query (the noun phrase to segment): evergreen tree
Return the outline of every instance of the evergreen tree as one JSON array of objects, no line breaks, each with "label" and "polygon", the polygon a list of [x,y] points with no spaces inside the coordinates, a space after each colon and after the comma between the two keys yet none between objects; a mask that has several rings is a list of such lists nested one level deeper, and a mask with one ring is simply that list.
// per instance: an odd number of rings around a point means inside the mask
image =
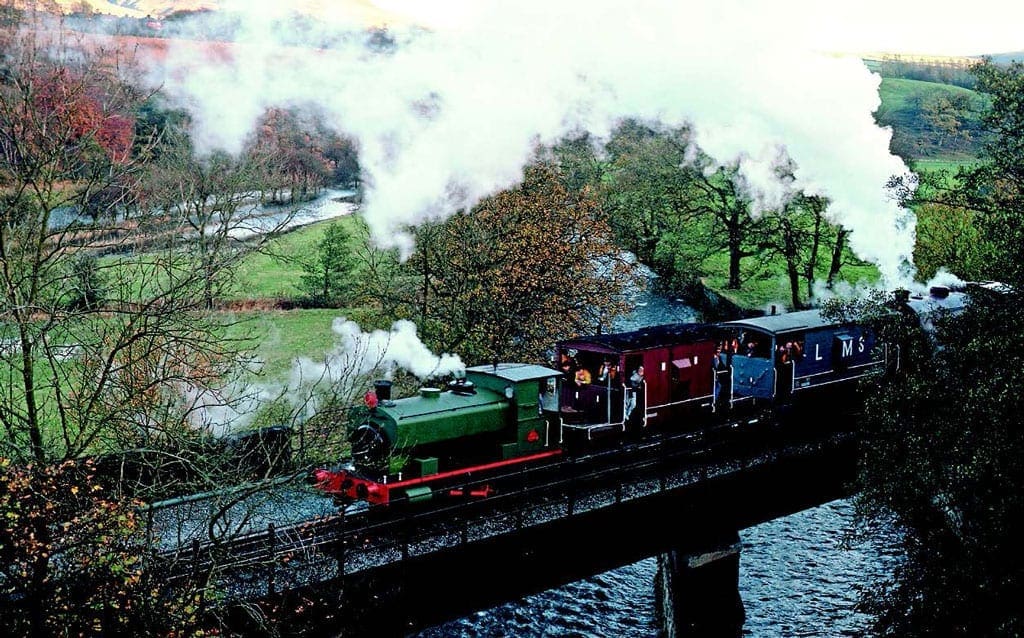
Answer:
[{"label": "evergreen tree", "polygon": [[301,280],[302,291],[315,305],[340,306],[347,301],[353,287],[352,276],[355,264],[352,251],[350,234],[342,224],[336,222],[328,226],[323,237],[317,245],[316,253],[311,260],[303,264],[304,275]]}]

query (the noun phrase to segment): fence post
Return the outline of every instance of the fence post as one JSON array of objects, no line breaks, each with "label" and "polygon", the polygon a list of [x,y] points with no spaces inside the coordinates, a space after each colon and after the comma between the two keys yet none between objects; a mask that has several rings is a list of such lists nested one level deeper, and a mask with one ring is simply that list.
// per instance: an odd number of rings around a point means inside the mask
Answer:
[{"label": "fence post", "polygon": [[147,550],[153,550],[153,508],[149,507],[147,510],[146,533],[146,544]]},{"label": "fence post", "polygon": [[192,546],[192,576],[194,581],[198,581],[199,564],[200,544],[199,539],[193,539]]},{"label": "fence post", "polygon": [[275,556],[276,535],[274,523],[268,523],[267,551],[269,564],[268,571],[268,595],[275,594],[276,561]]},{"label": "fence post", "polygon": [[347,557],[347,533],[345,506],[341,510],[340,525],[341,529],[340,540],[339,575],[344,577],[345,573]]},{"label": "fence post", "polygon": [[[200,543],[198,539],[193,539],[192,546],[192,586],[197,589],[199,588],[199,573],[200,565],[199,561],[200,553]],[[199,601],[198,617],[205,617],[206,587],[209,583],[204,583],[203,587],[203,591]]]},{"label": "fence post", "polygon": [[577,482],[576,477],[573,477],[570,482],[569,491],[569,497],[567,511],[567,516],[571,518],[574,514],[575,508],[575,502],[577,491]]}]

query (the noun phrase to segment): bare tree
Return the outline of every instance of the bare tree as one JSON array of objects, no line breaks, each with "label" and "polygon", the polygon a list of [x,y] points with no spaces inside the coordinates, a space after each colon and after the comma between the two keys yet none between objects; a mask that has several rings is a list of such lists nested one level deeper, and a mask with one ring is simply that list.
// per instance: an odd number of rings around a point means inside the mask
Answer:
[{"label": "bare tree", "polygon": [[813,298],[813,285],[816,280],[816,271],[820,246],[831,227],[823,216],[826,202],[823,198],[799,194],[787,203],[780,212],[766,213],[760,238],[762,253],[766,258],[777,254],[785,263],[790,292],[791,307],[797,309],[805,306],[800,296],[801,282],[806,285],[807,299]]},{"label": "bare tree", "polygon": [[[150,595],[150,589],[136,587],[141,569],[132,501],[126,500],[88,468],[79,470],[80,457],[126,448],[153,449],[154,468],[174,456],[196,466],[204,457],[187,458],[178,442],[202,438],[195,425],[200,414],[231,403],[218,392],[236,365],[241,344],[224,338],[222,321],[207,311],[208,272],[224,273],[232,266],[229,259],[197,271],[192,254],[166,239],[179,225],[162,211],[133,205],[159,135],[136,139],[133,118],[147,96],[124,78],[131,61],[120,52],[105,50],[40,21],[23,28],[0,28],[0,379],[0,467],[3,471],[0,519],[1,570],[19,568],[16,578],[1,579],[3,604],[28,605],[28,630],[35,635],[52,635],[52,622],[77,604],[92,605],[88,591],[74,591],[75,568],[95,554],[117,569],[96,576],[112,588],[116,606],[135,593]],[[83,616],[109,629],[107,620]],[[132,580],[117,588],[117,578]]]}]

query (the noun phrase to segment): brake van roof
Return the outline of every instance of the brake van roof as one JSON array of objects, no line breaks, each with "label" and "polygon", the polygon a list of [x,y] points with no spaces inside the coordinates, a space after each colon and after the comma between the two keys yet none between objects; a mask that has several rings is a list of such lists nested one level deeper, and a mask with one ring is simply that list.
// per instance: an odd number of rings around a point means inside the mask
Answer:
[{"label": "brake van roof", "polygon": [[713,326],[690,323],[676,323],[648,327],[635,331],[629,332],[593,335],[558,342],[557,347],[562,350],[573,348],[578,349],[599,349],[610,352],[628,352],[652,349],[678,344],[695,342],[715,339],[717,332]]},{"label": "brake van roof", "polygon": [[837,325],[835,321],[827,319],[821,315],[820,311],[816,309],[801,311],[743,319],[721,323],[720,326],[727,328],[752,329],[771,334],[786,333],[801,330],[810,330]]}]

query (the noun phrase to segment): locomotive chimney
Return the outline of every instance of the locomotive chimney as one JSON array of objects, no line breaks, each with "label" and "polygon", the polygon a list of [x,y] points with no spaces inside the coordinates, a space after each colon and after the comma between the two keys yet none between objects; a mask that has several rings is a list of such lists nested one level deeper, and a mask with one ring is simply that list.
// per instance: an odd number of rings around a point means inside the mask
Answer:
[{"label": "locomotive chimney", "polygon": [[376,380],[374,383],[374,391],[378,400],[382,402],[385,401],[390,400],[391,394],[392,382],[387,380]]},{"label": "locomotive chimney", "polygon": [[901,303],[905,303],[909,301],[910,291],[906,289],[901,288],[894,291],[894,297],[896,302]]}]

